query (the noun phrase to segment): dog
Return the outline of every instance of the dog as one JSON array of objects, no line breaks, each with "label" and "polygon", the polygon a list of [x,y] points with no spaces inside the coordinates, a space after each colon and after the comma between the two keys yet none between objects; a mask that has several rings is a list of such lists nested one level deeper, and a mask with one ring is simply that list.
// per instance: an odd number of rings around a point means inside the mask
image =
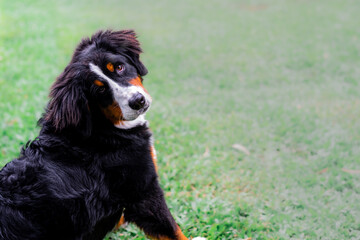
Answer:
[{"label": "dog", "polygon": [[166,204],[163,192],[159,185],[153,137],[144,116],[151,104],[152,98],[143,85],[143,77],[149,72],[140,60],[141,47],[133,30],[112,31],[108,30],[97,32],[89,38],[84,38],[77,47],[69,64],[52,85],[47,106],[44,113],[38,122],[41,129],[37,138],[27,143],[22,149],[19,157],[5,165],[0,172],[0,239],[11,240],[94,240],[101,239],[116,226],[126,222],[135,223],[150,238],[163,240],[172,239],[181,240],[188,239],[182,232],[172,216]]}]

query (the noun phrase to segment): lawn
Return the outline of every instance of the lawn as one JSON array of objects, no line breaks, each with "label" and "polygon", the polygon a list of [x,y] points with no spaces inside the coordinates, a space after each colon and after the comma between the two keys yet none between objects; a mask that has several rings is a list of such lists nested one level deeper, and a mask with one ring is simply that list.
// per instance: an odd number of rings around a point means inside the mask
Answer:
[{"label": "lawn", "polygon": [[[117,29],[132,28],[136,30],[144,50],[142,58],[149,71],[144,83],[154,100],[152,107],[147,116],[155,136],[158,155],[160,180],[172,213],[187,236],[203,236],[211,239],[360,239],[360,65],[360,2],[355,0],[338,1],[334,0],[280,0],[138,1],[81,1],[2,0],[0,7],[0,167],[17,156],[22,145],[37,136],[39,128],[35,126],[47,102],[49,87],[67,64],[76,45],[82,37],[90,35],[97,30],[107,28]],[[107,239],[147,239],[136,227],[130,225],[108,235]]]}]

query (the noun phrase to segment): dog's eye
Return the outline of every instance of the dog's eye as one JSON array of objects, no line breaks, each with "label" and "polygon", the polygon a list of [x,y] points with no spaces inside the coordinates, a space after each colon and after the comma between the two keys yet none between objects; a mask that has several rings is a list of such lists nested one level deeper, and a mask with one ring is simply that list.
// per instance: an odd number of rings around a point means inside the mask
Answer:
[{"label": "dog's eye", "polygon": [[124,71],[125,70],[125,66],[121,64],[117,66],[116,69],[117,73],[120,73]]},{"label": "dog's eye", "polygon": [[104,86],[102,86],[98,88],[98,90],[100,93],[104,93],[106,89]]}]

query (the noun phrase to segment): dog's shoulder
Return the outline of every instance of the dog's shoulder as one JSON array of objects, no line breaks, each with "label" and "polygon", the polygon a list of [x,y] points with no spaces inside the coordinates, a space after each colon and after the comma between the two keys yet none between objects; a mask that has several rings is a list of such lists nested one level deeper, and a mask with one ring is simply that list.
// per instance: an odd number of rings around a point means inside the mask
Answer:
[{"label": "dog's shoulder", "polygon": [[[21,186],[24,182],[33,182],[37,175],[36,173],[41,170],[41,165],[37,156],[36,152],[27,150],[28,145],[22,149],[21,155],[17,158],[13,160],[8,163],[1,169],[0,174],[0,181],[2,187],[7,186],[17,187]],[[29,145],[31,144],[26,144]]]}]

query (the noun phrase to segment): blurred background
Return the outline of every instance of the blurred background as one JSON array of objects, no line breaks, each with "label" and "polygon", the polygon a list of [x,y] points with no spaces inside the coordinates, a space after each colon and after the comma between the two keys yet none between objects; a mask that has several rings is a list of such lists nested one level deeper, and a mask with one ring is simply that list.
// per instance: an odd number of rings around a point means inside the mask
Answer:
[{"label": "blurred background", "polygon": [[[155,100],[147,116],[155,136],[160,178],[169,206],[177,221],[187,236],[203,236],[209,239],[331,239],[360,239],[360,84],[360,2],[353,0],[254,0],[114,1],[88,1],[1,0],[0,8],[0,166],[18,156],[21,146],[38,135],[39,130],[36,124],[48,100],[48,92],[52,83],[68,63],[74,49],[80,40],[100,29],[136,29],[144,52],[141,58],[149,71],[143,83]],[[106,239],[146,239],[141,232],[131,225],[109,235]]]}]

